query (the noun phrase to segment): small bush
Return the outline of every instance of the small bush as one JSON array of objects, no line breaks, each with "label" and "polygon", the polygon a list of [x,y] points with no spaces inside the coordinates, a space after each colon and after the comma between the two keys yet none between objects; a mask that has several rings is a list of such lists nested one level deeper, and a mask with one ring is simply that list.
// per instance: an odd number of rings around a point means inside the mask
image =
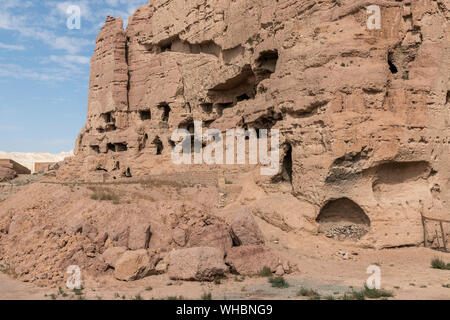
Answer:
[{"label": "small bush", "polygon": [[377,288],[372,289],[368,288],[366,284],[365,284],[363,290],[357,291],[352,291],[347,293],[343,295],[343,300],[364,300],[367,298],[372,299],[376,299],[393,297],[394,295],[392,292],[381,289],[375,289]]},{"label": "small bush", "polygon": [[375,289],[377,288],[372,289],[368,288],[366,284],[364,288],[364,296],[370,299],[375,299],[382,298],[393,297],[393,293],[392,292],[381,289]]},{"label": "small bush", "polygon": [[203,300],[212,300],[212,294],[210,293],[204,293],[201,298]]},{"label": "small bush", "polygon": [[259,272],[259,276],[264,277],[272,277],[272,273],[271,269],[267,266],[264,266],[262,270]]},{"label": "small bush", "polygon": [[78,289],[76,288],[73,289],[74,294],[78,296],[82,296],[83,294],[83,290],[84,288],[82,287]]},{"label": "small bush", "polygon": [[142,296],[140,294],[136,294],[138,295],[135,295],[135,299],[133,300],[143,300]]},{"label": "small bush", "polygon": [[308,289],[303,287],[297,292],[297,296],[300,296],[314,298],[320,298],[320,294],[316,291],[312,289]]},{"label": "small bush", "polygon": [[443,284],[442,287],[446,288],[450,288],[450,284]]},{"label": "small bush", "polygon": [[350,291],[352,292],[345,293],[343,297],[341,298],[344,300],[365,300],[365,296],[364,291]]},{"label": "small bush", "polygon": [[285,277],[279,276],[277,277],[273,277],[269,279],[269,283],[271,283],[272,287],[279,288],[287,288],[289,287],[289,283],[283,278]]},{"label": "small bush", "polygon": [[89,190],[90,190],[94,193],[90,196],[92,200],[107,201],[111,201],[115,204],[119,204],[120,202],[120,197],[116,193],[109,189],[108,188],[90,187]]},{"label": "small bush", "polygon": [[442,260],[439,258],[434,258],[431,262],[431,264],[432,268],[436,269],[445,270],[450,270],[450,263],[446,263]]},{"label": "small bush", "polygon": [[153,289],[151,286],[149,287],[148,288],[147,286],[146,291],[152,291]]}]

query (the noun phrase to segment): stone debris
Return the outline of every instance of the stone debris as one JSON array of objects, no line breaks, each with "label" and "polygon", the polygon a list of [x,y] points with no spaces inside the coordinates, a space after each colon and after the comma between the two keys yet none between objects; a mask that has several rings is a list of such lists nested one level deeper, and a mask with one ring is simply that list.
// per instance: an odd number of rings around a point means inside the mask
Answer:
[{"label": "stone debris", "polygon": [[325,235],[329,238],[334,238],[340,240],[348,239],[352,239],[356,240],[361,238],[363,236],[369,232],[368,227],[359,225],[352,224],[350,225],[343,225],[331,226],[325,233]]}]

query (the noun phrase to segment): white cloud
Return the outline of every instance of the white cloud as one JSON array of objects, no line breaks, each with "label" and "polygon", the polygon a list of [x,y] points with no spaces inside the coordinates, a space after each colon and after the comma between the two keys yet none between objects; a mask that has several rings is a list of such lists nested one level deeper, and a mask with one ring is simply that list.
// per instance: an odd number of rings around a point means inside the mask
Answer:
[{"label": "white cloud", "polygon": [[19,32],[21,36],[35,39],[41,41],[55,49],[64,50],[73,55],[81,51],[86,46],[93,44],[93,41],[85,39],[65,36],[57,36],[54,32],[42,29],[35,26],[27,26],[27,20],[32,20],[23,15],[16,15],[6,10],[0,11],[0,29],[2,29]]},{"label": "white cloud", "polygon": [[25,68],[21,66],[14,64],[4,64],[0,63],[0,77],[19,79],[23,79],[45,81],[63,81],[67,78],[57,73],[45,73],[36,71],[32,69]]},{"label": "white cloud", "polygon": [[26,50],[26,47],[25,47],[21,45],[14,45],[2,43],[0,41],[0,47],[1,49],[10,50],[14,50],[21,51]]}]

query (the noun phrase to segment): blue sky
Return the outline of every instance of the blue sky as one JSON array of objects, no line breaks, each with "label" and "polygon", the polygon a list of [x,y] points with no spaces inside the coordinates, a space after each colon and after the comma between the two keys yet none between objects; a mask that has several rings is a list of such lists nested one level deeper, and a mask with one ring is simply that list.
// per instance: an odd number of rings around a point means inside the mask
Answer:
[{"label": "blue sky", "polygon": [[[137,7],[146,4],[149,0],[114,0],[48,1],[0,0],[0,150],[8,152],[48,152],[55,153],[72,150],[77,135],[85,123],[89,80],[89,62],[95,48],[95,39],[107,16],[121,17],[127,23],[129,17]],[[67,7],[77,5],[81,10],[81,29],[69,29],[66,24],[69,17]]]}]

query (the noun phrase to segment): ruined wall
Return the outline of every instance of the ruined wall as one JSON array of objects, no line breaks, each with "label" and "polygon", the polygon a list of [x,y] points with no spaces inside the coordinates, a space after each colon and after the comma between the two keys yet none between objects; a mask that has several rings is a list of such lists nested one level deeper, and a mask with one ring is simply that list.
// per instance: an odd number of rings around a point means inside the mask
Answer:
[{"label": "ruined wall", "polygon": [[[97,39],[97,46],[92,61],[87,123],[77,140],[75,161],[80,164],[80,173],[87,176],[100,171],[115,177],[124,177],[174,169],[170,161],[171,133],[178,128],[192,129],[192,120],[203,120],[207,126],[223,130],[231,128],[278,128],[282,134],[283,154],[290,154],[281,164],[291,163],[289,173],[294,196],[315,205],[318,215],[331,201],[344,198],[353,201],[370,218],[370,230],[362,239],[375,246],[413,245],[421,242],[420,207],[429,215],[444,213],[449,201],[449,127],[450,87],[449,2],[442,0],[394,1],[373,1],[253,0],[210,0],[196,1],[174,0],[155,0],[136,10],[124,32],[121,19],[108,18]],[[366,7],[372,3],[381,6],[382,21],[380,30],[366,30]],[[335,207],[335,215],[341,215],[342,207]],[[277,183],[274,178],[265,184]]]}]

